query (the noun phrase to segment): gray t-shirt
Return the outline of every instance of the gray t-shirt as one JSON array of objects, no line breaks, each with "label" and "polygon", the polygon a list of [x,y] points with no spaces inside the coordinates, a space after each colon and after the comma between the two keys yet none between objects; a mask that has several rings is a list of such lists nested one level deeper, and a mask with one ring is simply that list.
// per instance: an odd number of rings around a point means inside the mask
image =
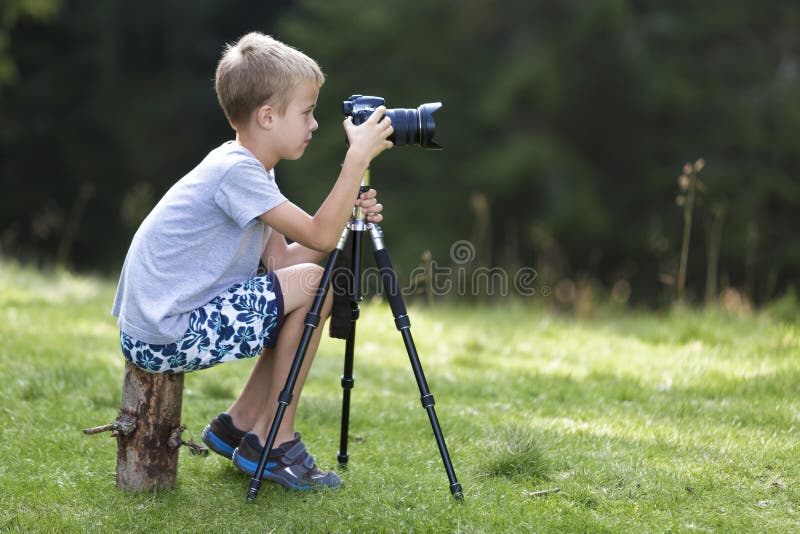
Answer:
[{"label": "gray t-shirt", "polygon": [[118,326],[127,334],[146,343],[165,344],[181,339],[189,325],[189,313],[206,304],[229,287],[254,275],[272,229],[257,217],[286,201],[272,176],[250,151],[234,141],[229,141],[210,152],[198,166],[173,185],[142,223],[134,236],[123,266],[112,312],[118,319]]}]

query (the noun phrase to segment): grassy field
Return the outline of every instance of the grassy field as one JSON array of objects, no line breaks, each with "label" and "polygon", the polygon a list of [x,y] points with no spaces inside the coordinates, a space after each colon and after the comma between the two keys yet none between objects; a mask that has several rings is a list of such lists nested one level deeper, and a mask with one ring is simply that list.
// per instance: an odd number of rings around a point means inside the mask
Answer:
[{"label": "grassy field", "polygon": [[[459,506],[449,494],[448,483],[408,361],[388,308],[382,304],[365,304],[359,326],[351,426],[350,466],[342,473],[345,487],[335,492],[297,494],[266,483],[254,505],[244,503],[248,479],[221,457],[200,458],[182,451],[176,490],[139,494],[121,492],[114,487],[115,443],[107,434],[84,436],[81,429],[113,421],[119,408],[123,367],[113,318],[109,316],[114,284],[103,280],[37,272],[0,262],[0,531],[251,532],[773,532],[800,531],[800,323],[778,322],[763,314],[738,317],[715,312],[611,313],[578,320],[519,305],[483,307],[410,306],[413,332],[465,499]],[[297,428],[322,467],[334,467],[338,441],[342,342],[325,338],[300,403]],[[182,419],[197,442],[204,424],[228,405],[244,381],[252,362],[236,362],[186,376]]]}]

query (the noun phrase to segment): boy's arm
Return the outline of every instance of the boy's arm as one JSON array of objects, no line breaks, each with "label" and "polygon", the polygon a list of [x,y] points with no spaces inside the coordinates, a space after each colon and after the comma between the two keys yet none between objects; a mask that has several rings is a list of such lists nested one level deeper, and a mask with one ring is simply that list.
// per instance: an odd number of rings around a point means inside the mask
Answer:
[{"label": "boy's arm", "polygon": [[[271,271],[301,263],[320,263],[328,253],[315,250],[298,243],[287,244],[285,237],[274,229],[272,233],[262,256],[262,263]],[[384,206],[377,202],[375,189],[371,189],[361,194],[356,205],[362,208],[369,222],[380,223],[383,219],[381,212]]]},{"label": "boy's arm", "polygon": [[340,174],[330,193],[315,214],[311,216],[291,202],[285,202],[261,215],[261,219],[275,230],[296,242],[316,251],[327,252],[335,247],[352,209],[362,178],[372,159],[385,150],[394,146],[386,139],[393,131],[390,120],[381,120],[385,114],[386,108],[380,105],[365,122],[358,126],[353,125],[351,116],[343,122],[350,143]]}]

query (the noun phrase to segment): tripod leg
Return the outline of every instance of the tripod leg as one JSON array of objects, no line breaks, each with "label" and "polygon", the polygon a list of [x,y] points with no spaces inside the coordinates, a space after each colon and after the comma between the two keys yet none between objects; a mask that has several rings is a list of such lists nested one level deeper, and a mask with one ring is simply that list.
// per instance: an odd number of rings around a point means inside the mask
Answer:
[{"label": "tripod leg", "polygon": [[308,347],[314,329],[318,326],[321,319],[320,313],[330,282],[337,258],[342,251],[351,227],[347,226],[341,235],[338,246],[331,253],[321,279],[318,290],[310,310],[305,319],[305,326],[284,388],[280,393],[278,399],[278,407],[267,437],[266,442],[253,477],[250,482],[246,498],[247,502],[253,502],[261,486],[261,477],[267,462],[269,452],[272,448],[286,409],[292,400],[294,387]]},{"label": "tripod leg", "polygon": [[350,297],[351,312],[350,317],[351,321],[345,347],[344,368],[341,383],[343,390],[342,410],[340,436],[340,445],[337,457],[339,466],[345,468],[349,459],[348,448],[351,391],[354,386],[353,367],[356,330],[356,323],[359,317],[361,296],[360,284],[361,270],[361,251],[363,231],[360,224],[355,227],[351,236],[352,243],[350,263],[351,276]]},{"label": "tripod leg", "polygon": [[376,263],[380,271],[385,292],[394,316],[396,327],[401,333],[417,383],[421,396],[422,405],[426,409],[450,484],[450,490],[452,494],[459,502],[463,500],[462,488],[456,477],[434,407],[434,398],[429,390],[410,330],[410,321],[398,286],[397,277],[392,265],[389,254],[384,245],[382,232],[377,225],[368,225],[374,245],[374,255]]}]

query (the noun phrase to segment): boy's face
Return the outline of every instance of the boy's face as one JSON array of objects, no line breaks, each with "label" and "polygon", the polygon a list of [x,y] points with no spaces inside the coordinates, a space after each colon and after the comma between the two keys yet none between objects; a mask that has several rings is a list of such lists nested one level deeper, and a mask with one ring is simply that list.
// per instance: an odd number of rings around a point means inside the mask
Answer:
[{"label": "boy's face", "polygon": [[305,82],[298,85],[293,89],[289,103],[283,115],[274,115],[275,124],[274,129],[276,147],[279,151],[280,159],[296,160],[302,156],[312,137],[312,132],[318,129],[318,124],[313,115],[318,98],[319,90],[315,82]]}]

